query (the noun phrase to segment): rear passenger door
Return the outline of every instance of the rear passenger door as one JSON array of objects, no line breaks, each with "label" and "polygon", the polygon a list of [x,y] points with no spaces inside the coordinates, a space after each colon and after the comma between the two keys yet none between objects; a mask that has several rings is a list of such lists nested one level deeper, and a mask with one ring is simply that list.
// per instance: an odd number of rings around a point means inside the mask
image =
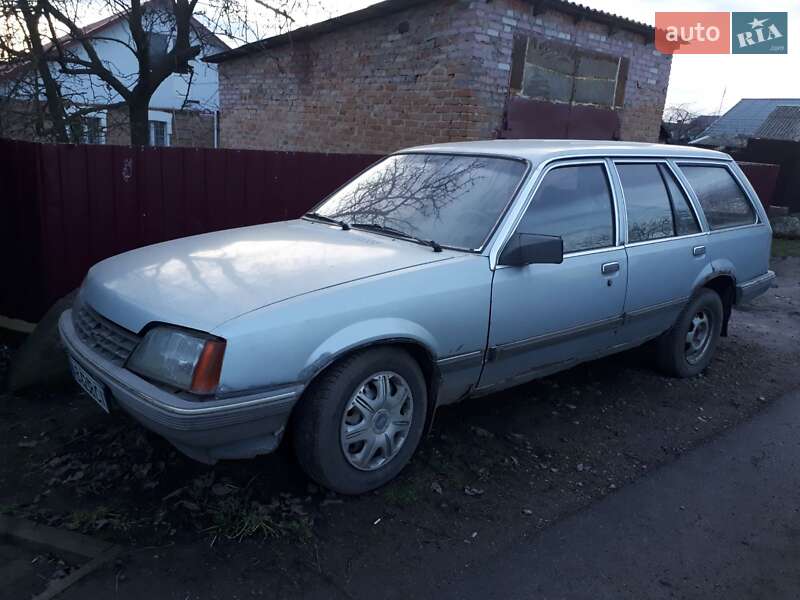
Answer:
[{"label": "rear passenger door", "polygon": [[668,161],[642,160],[615,160],[615,164],[620,194],[626,218],[625,231],[625,246],[628,262],[628,280],[621,340],[625,345],[658,335],[672,326],[691,294],[695,284],[708,263],[706,237],[689,197]]}]

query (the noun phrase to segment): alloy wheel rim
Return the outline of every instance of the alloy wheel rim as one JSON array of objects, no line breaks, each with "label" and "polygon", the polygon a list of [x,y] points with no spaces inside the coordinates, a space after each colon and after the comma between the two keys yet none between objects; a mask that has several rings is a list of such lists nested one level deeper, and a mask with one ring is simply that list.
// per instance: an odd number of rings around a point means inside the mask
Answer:
[{"label": "alloy wheel rim", "polygon": [[712,319],[710,313],[705,310],[700,310],[693,316],[686,334],[684,348],[686,361],[690,364],[695,364],[701,360],[707,351],[711,341]]},{"label": "alloy wheel rim", "polygon": [[341,448],[348,463],[357,469],[365,471],[373,471],[379,469],[396,457],[406,440],[412,424],[413,396],[409,385],[403,377],[392,371],[383,371],[371,375],[358,385],[345,407],[342,416],[340,438]]}]

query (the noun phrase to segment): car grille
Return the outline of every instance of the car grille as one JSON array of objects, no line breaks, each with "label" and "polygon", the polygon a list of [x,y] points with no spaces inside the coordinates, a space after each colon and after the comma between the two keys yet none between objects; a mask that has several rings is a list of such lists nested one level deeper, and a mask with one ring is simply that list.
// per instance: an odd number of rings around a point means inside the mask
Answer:
[{"label": "car grille", "polygon": [[122,328],[101,316],[84,304],[77,303],[73,308],[73,322],[78,338],[93,350],[117,365],[122,366],[133,351],[140,340],[138,336]]}]

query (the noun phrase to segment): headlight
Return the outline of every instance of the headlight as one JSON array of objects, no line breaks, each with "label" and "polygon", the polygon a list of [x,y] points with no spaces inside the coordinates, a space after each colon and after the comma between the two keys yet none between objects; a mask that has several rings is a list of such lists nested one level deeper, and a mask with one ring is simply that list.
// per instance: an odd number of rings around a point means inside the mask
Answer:
[{"label": "headlight", "polygon": [[126,367],[142,376],[198,394],[209,394],[215,391],[218,384],[226,342],[203,334],[171,327],[158,326],[150,329],[127,361]]}]

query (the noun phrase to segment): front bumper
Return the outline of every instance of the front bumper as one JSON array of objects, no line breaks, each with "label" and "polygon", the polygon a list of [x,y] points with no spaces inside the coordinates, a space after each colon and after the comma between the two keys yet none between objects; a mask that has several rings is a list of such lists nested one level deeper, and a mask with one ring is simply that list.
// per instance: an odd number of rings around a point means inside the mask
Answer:
[{"label": "front bumper", "polygon": [[302,391],[302,385],[288,386],[259,393],[197,401],[169,393],[101,356],[81,341],[74,329],[71,310],[66,310],[59,319],[59,332],[69,355],[94,377],[106,385],[115,401],[114,405],[121,408],[149,429],[164,437],[185,454],[201,462],[213,463],[220,459],[248,458],[273,451],[280,442],[290,413]]},{"label": "front bumper", "polygon": [[745,282],[736,285],[736,304],[746,303],[765,292],[771,287],[772,283],[776,276],[773,271],[768,270],[765,274]]}]

